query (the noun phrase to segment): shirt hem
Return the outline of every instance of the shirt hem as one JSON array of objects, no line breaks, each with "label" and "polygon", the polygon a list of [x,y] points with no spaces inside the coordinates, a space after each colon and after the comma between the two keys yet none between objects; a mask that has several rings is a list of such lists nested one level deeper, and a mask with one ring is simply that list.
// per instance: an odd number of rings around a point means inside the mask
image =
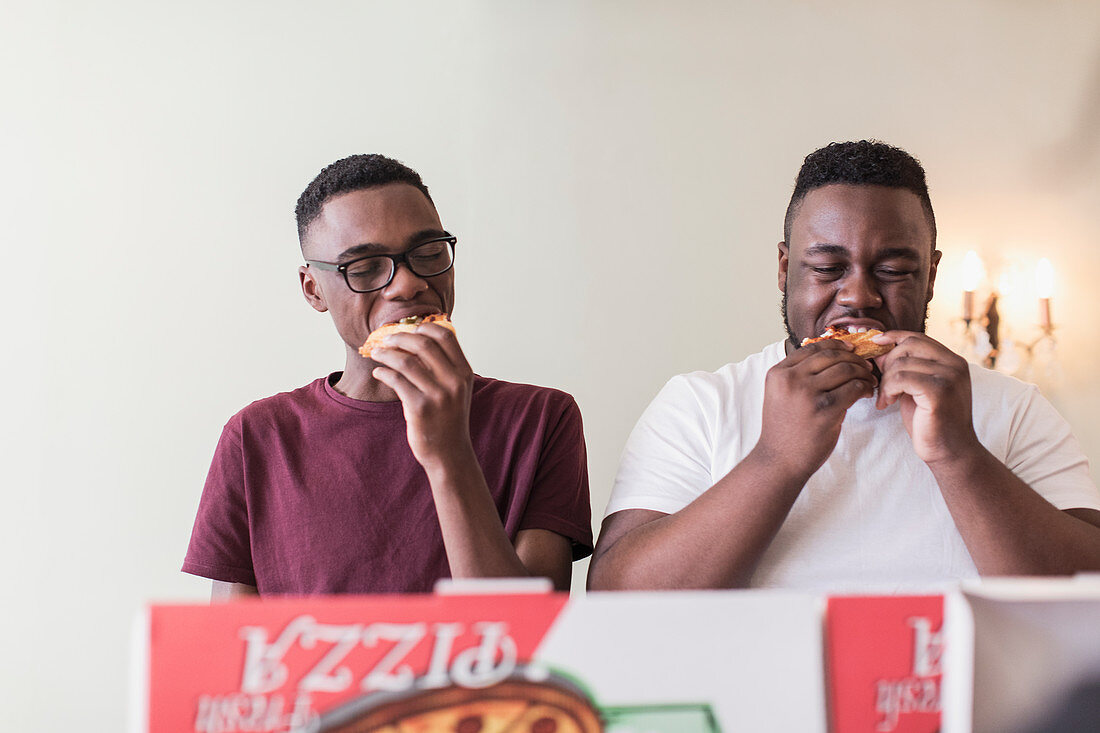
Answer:
[{"label": "shirt hem", "polygon": [[605,518],[617,512],[632,509],[639,509],[660,512],[666,514],[673,514],[684,508],[687,504],[664,497],[644,496],[630,496],[626,500],[609,502],[604,514]]},{"label": "shirt hem", "polygon": [[240,568],[208,565],[188,560],[181,567],[182,572],[217,581],[244,584],[253,586],[257,585],[254,573]]},{"label": "shirt hem", "polygon": [[572,547],[573,561],[581,560],[591,555],[593,551],[593,536],[592,532],[572,523],[565,522],[553,515],[526,515],[517,531],[532,529],[540,529],[552,531],[572,541]]}]

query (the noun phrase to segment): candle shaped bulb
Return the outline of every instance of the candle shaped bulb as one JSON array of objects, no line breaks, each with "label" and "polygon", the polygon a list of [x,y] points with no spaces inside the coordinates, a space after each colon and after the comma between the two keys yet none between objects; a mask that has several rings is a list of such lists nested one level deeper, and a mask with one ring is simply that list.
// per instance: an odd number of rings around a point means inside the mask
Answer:
[{"label": "candle shaped bulb", "polygon": [[963,320],[968,323],[973,319],[973,305],[974,293],[984,274],[984,267],[980,258],[974,250],[969,250],[964,257],[962,265],[962,274],[964,291],[963,306]]},{"label": "candle shaped bulb", "polygon": [[1036,269],[1036,291],[1039,298],[1040,320],[1040,327],[1047,332],[1052,331],[1051,310],[1050,301],[1052,296],[1054,275],[1051,263],[1048,258],[1042,258],[1038,263]]}]

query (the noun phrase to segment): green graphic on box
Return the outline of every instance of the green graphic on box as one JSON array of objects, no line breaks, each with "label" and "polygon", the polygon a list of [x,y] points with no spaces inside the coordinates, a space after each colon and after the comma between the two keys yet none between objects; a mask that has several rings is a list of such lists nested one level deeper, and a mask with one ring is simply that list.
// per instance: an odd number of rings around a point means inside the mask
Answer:
[{"label": "green graphic on box", "polygon": [[605,733],[722,733],[709,704],[683,704],[681,705],[662,705],[619,707],[601,707],[600,711],[605,723]]}]

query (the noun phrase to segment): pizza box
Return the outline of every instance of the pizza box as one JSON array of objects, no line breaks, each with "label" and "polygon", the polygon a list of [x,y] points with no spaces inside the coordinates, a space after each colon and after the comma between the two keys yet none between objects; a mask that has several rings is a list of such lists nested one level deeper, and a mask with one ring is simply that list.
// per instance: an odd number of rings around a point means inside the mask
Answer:
[{"label": "pizza box", "polygon": [[455,594],[268,599],[219,604],[154,604],[143,610],[135,626],[131,733],[395,733],[449,731],[464,733],[607,731],[611,733],[682,733],[755,730],[826,731],[822,641],[822,599],[811,595],[769,591],[649,593],[595,593],[579,597],[550,593],[475,593],[459,591]]},{"label": "pizza box", "polygon": [[1004,733],[1042,731],[1100,731],[1100,575],[1086,574],[1071,578],[999,578],[963,584],[957,592],[947,595],[945,629],[948,644],[946,648],[943,705],[943,733]]},{"label": "pizza box", "polygon": [[908,596],[841,596],[828,598],[825,621],[826,667],[830,729],[833,733],[933,733],[940,730],[944,640],[944,598],[942,594]]}]

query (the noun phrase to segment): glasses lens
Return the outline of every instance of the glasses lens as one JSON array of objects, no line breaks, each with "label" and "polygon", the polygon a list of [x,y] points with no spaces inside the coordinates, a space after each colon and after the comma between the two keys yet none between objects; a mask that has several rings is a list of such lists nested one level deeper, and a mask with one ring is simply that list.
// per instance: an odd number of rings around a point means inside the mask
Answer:
[{"label": "glasses lens", "polygon": [[346,278],[351,290],[358,292],[366,292],[384,287],[389,280],[393,269],[393,262],[387,257],[371,257],[351,263],[346,270]]},{"label": "glasses lens", "polygon": [[425,277],[441,274],[449,269],[453,262],[454,252],[452,244],[448,241],[439,240],[427,242],[410,250],[407,255],[407,261],[411,270],[417,275]]}]

